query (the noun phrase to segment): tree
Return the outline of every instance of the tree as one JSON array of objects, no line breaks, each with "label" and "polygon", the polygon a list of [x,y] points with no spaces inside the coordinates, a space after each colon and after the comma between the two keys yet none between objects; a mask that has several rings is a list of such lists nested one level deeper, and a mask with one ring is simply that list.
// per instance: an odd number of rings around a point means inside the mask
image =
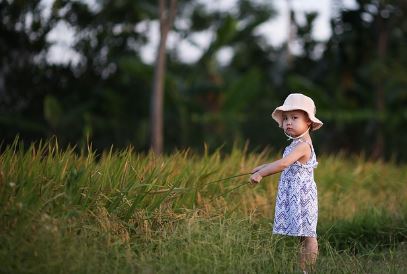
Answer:
[{"label": "tree", "polygon": [[335,140],[335,142],[325,142],[325,148],[335,152],[339,146],[343,150],[354,152],[364,151],[373,159],[393,157],[406,157],[404,152],[395,149],[404,142],[407,133],[403,124],[404,110],[402,105],[406,103],[405,78],[400,75],[406,75],[406,56],[407,52],[403,38],[406,34],[406,19],[407,6],[405,1],[388,1],[358,0],[356,9],[341,9],[332,22],[332,35],[325,45],[325,49],[321,58],[310,63],[301,58],[297,64],[297,74],[301,74],[305,81],[312,84],[317,92],[318,105],[322,106],[323,121],[326,117],[326,131],[321,131],[326,140]]},{"label": "tree", "polygon": [[[50,45],[46,38],[56,23],[55,17],[53,13],[48,17],[42,16],[42,6],[39,0],[31,1],[0,1],[0,124],[1,137],[8,141],[13,140],[16,134],[24,135],[28,141],[34,139],[42,137],[46,132],[43,115],[43,99],[46,93],[54,87],[52,76],[62,71],[46,62],[46,52]],[[42,83],[48,83],[47,88]]]},{"label": "tree", "polygon": [[160,41],[158,47],[153,83],[153,89],[151,99],[151,111],[150,115],[151,123],[151,146],[154,152],[161,155],[163,148],[163,99],[165,75],[166,55],[166,45],[168,34],[172,26],[175,17],[177,0],[159,0]]}]

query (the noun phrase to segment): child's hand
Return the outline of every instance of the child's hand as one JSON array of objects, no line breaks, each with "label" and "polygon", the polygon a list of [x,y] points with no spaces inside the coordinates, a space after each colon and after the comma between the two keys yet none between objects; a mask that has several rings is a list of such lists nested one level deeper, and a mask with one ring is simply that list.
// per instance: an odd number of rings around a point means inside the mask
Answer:
[{"label": "child's hand", "polygon": [[251,175],[250,178],[250,182],[251,184],[255,184],[259,183],[262,179],[263,178],[260,174],[256,173],[255,173]]}]

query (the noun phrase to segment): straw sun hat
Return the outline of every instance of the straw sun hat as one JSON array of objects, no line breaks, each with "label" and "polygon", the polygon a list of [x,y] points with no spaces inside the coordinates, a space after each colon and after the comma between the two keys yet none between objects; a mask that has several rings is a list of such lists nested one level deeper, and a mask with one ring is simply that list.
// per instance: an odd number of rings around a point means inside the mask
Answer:
[{"label": "straw sun hat", "polygon": [[312,123],[312,127],[311,128],[313,131],[318,129],[324,124],[320,120],[315,117],[316,112],[316,108],[313,100],[309,97],[299,93],[292,93],[286,98],[283,105],[278,107],[274,110],[272,114],[272,118],[279,124],[279,127],[283,127],[283,111],[301,110],[305,111],[308,115],[308,116]]}]

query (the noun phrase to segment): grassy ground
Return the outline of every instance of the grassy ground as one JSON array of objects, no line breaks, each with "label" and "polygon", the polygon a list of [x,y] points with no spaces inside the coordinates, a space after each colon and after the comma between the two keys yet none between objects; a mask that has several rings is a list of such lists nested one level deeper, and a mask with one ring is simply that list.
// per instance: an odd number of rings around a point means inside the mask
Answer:
[{"label": "grassy ground", "polygon": [[[273,160],[279,154],[275,152],[250,153],[243,147],[236,147],[224,155],[220,150],[199,155],[188,150],[175,152],[162,157],[134,152],[131,148],[118,152],[108,151],[98,154],[89,148],[80,153],[68,148],[61,150],[54,141],[25,148],[16,143],[4,150],[0,157],[0,273],[300,273],[298,266],[298,242],[292,238],[272,235],[271,230],[278,176],[267,177],[256,188],[246,185],[248,175],[220,182],[212,182],[218,179],[247,172],[259,164]],[[319,196],[319,218],[318,229],[320,252],[317,269],[319,273],[406,273],[407,265],[404,259],[407,254],[407,204],[405,200],[407,192],[407,166],[390,163],[371,162],[361,157],[330,156],[320,156],[316,174]]]}]

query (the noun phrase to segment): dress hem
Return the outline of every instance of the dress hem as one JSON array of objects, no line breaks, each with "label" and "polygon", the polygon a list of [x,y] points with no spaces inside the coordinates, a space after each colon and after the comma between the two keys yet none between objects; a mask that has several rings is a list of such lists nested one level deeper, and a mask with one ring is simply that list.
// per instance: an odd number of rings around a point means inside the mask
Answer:
[{"label": "dress hem", "polygon": [[272,234],[275,234],[287,236],[303,237],[312,237],[317,238],[317,234],[310,235],[308,234],[309,235],[305,234],[293,234],[281,232],[277,232],[273,231]]}]

